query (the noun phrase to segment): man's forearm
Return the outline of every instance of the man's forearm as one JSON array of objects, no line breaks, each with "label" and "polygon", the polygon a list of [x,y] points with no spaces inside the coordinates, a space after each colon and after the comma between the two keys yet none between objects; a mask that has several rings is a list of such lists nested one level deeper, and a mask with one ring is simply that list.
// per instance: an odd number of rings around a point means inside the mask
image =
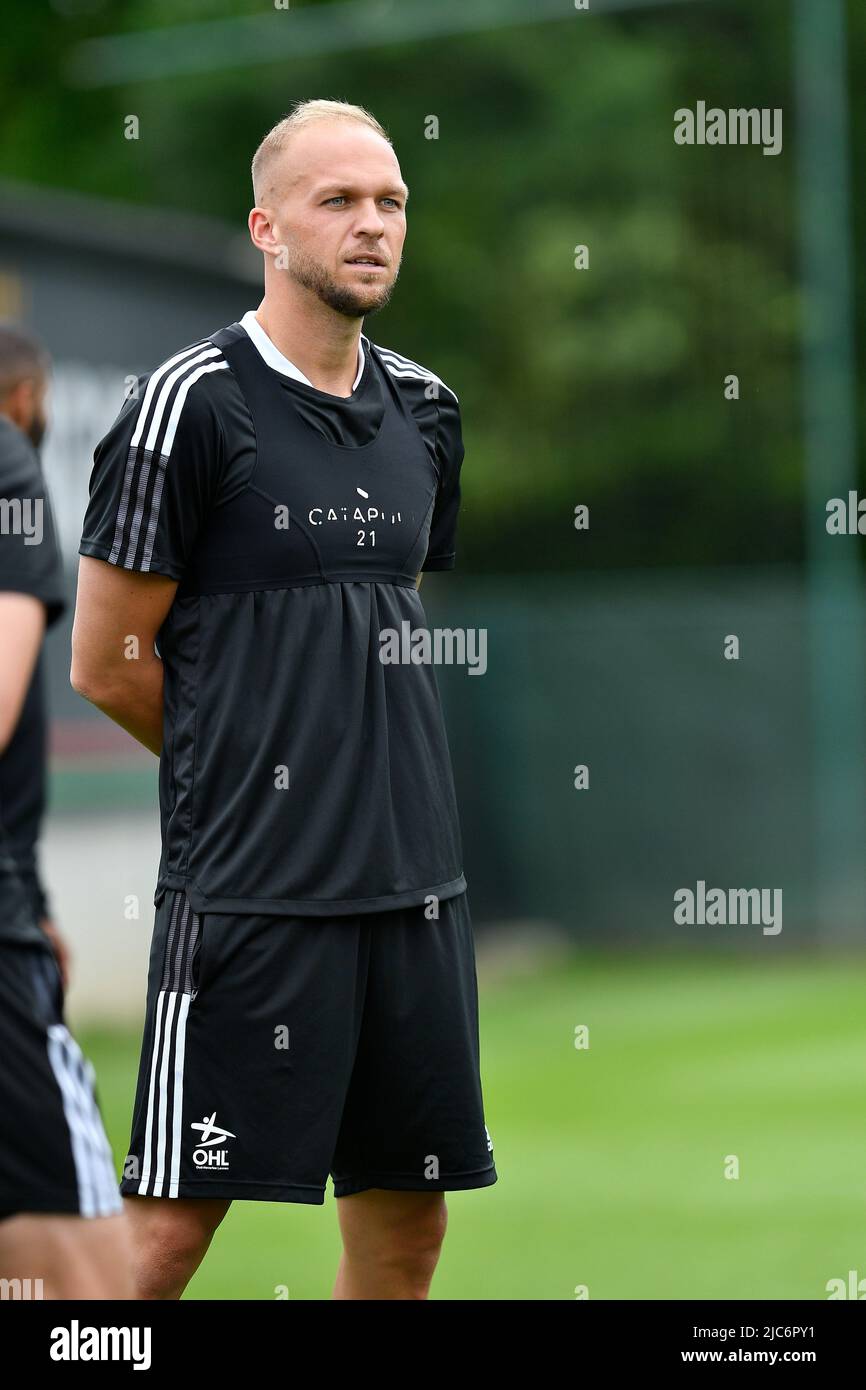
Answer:
[{"label": "man's forearm", "polygon": [[81,694],[157,756],[161,753],[163,727],[163,663],[155,654],[152,659],[141,659],[129,663],[129,671],[110,681],[77,688]]},{"label": "man's forearm", "polygon": [[79,567],[78,594],[72,637],[72,660],[70,679],[74,688],[157,756],[161,753],[163,720],[163,664],[155,649],[159,634],[175,596],[178,582],[163,575],[128,571],[100,559],[82,556]]}]

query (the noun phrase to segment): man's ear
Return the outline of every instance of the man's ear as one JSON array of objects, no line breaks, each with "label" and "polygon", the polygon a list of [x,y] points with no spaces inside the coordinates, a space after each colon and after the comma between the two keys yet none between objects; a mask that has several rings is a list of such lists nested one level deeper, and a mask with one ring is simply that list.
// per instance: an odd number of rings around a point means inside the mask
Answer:
[{"label": "man's ear", "polygon": [[0,412],[25,433],[29,432],[38,403],[38,383],[31,378],[25,378],[9,389],[0,403]]},{"label": "man's ear", "polygon": [[250,211],[248,219],[248,226],[251,239],[256,248],[266,254],[278,251],[279,247],[274,231],[272,218],[266,210],[256,206]]}]

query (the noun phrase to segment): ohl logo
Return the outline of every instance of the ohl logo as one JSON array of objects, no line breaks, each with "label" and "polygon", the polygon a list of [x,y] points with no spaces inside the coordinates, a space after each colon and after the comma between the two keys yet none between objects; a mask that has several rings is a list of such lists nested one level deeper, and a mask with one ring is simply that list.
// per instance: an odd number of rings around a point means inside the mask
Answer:
[{"label": "ohl logo", "polygon": [[199,1143],[193,1154],[193,1162],[197,1169],[218,1168],[225,1169],[230,1166],[226,1149],[215,1147],[224,1144],[227,1139],[238,1137],[233,1133],[215,1124],[216,1111],[210,1117],[204,1116],[202,1122],[192,1122],[190,1128],[201,1131]]}]

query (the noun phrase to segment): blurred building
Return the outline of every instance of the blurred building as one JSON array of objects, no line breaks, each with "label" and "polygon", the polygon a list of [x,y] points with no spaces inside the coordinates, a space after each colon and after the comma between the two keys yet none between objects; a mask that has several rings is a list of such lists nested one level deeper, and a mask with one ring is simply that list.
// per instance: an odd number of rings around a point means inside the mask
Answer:
[{"label": "blurred building", "polygon": [[19,320],[38,334],[54,361],[50,428],[42,456],[56,506],[64,556],[74,566],[94,444],[116,416],[129,382],[181,346],[237,318],[257,301],[262,267],[245,231],[187,215],[124,205],[0,181],[0,317]]}]

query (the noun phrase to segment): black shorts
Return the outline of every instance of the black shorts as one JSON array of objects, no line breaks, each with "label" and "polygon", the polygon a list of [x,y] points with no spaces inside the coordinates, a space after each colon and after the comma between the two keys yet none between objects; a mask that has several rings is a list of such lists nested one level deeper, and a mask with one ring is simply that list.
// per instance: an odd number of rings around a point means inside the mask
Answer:
[{"label": "black shorts", "polygon": [[424,907],[331,918],[195,914],[183,891],[167,891],[157,909],[151,952],[146,1020],[131,1140],[120,1191],[130,1195],[267,1200],[322,1204],[329,1172],[338,1198],[373,1188],[413,1191],[445,1191],[489,1186],[497,1177],[484,1118],[479,1070],[478,998],[472,929],[466,892],[440,903],[438,920],[427,919]]},{"label": "black shorts", "polygon": [[111,1215],[121,1210],[115,1173],[96,1098],[93,1070],[63,1022],[62,990],[58,969],[49,946],[1,942],[0,947],[0,1217],[31,1213],[77,1214],[87,1218]]}]

